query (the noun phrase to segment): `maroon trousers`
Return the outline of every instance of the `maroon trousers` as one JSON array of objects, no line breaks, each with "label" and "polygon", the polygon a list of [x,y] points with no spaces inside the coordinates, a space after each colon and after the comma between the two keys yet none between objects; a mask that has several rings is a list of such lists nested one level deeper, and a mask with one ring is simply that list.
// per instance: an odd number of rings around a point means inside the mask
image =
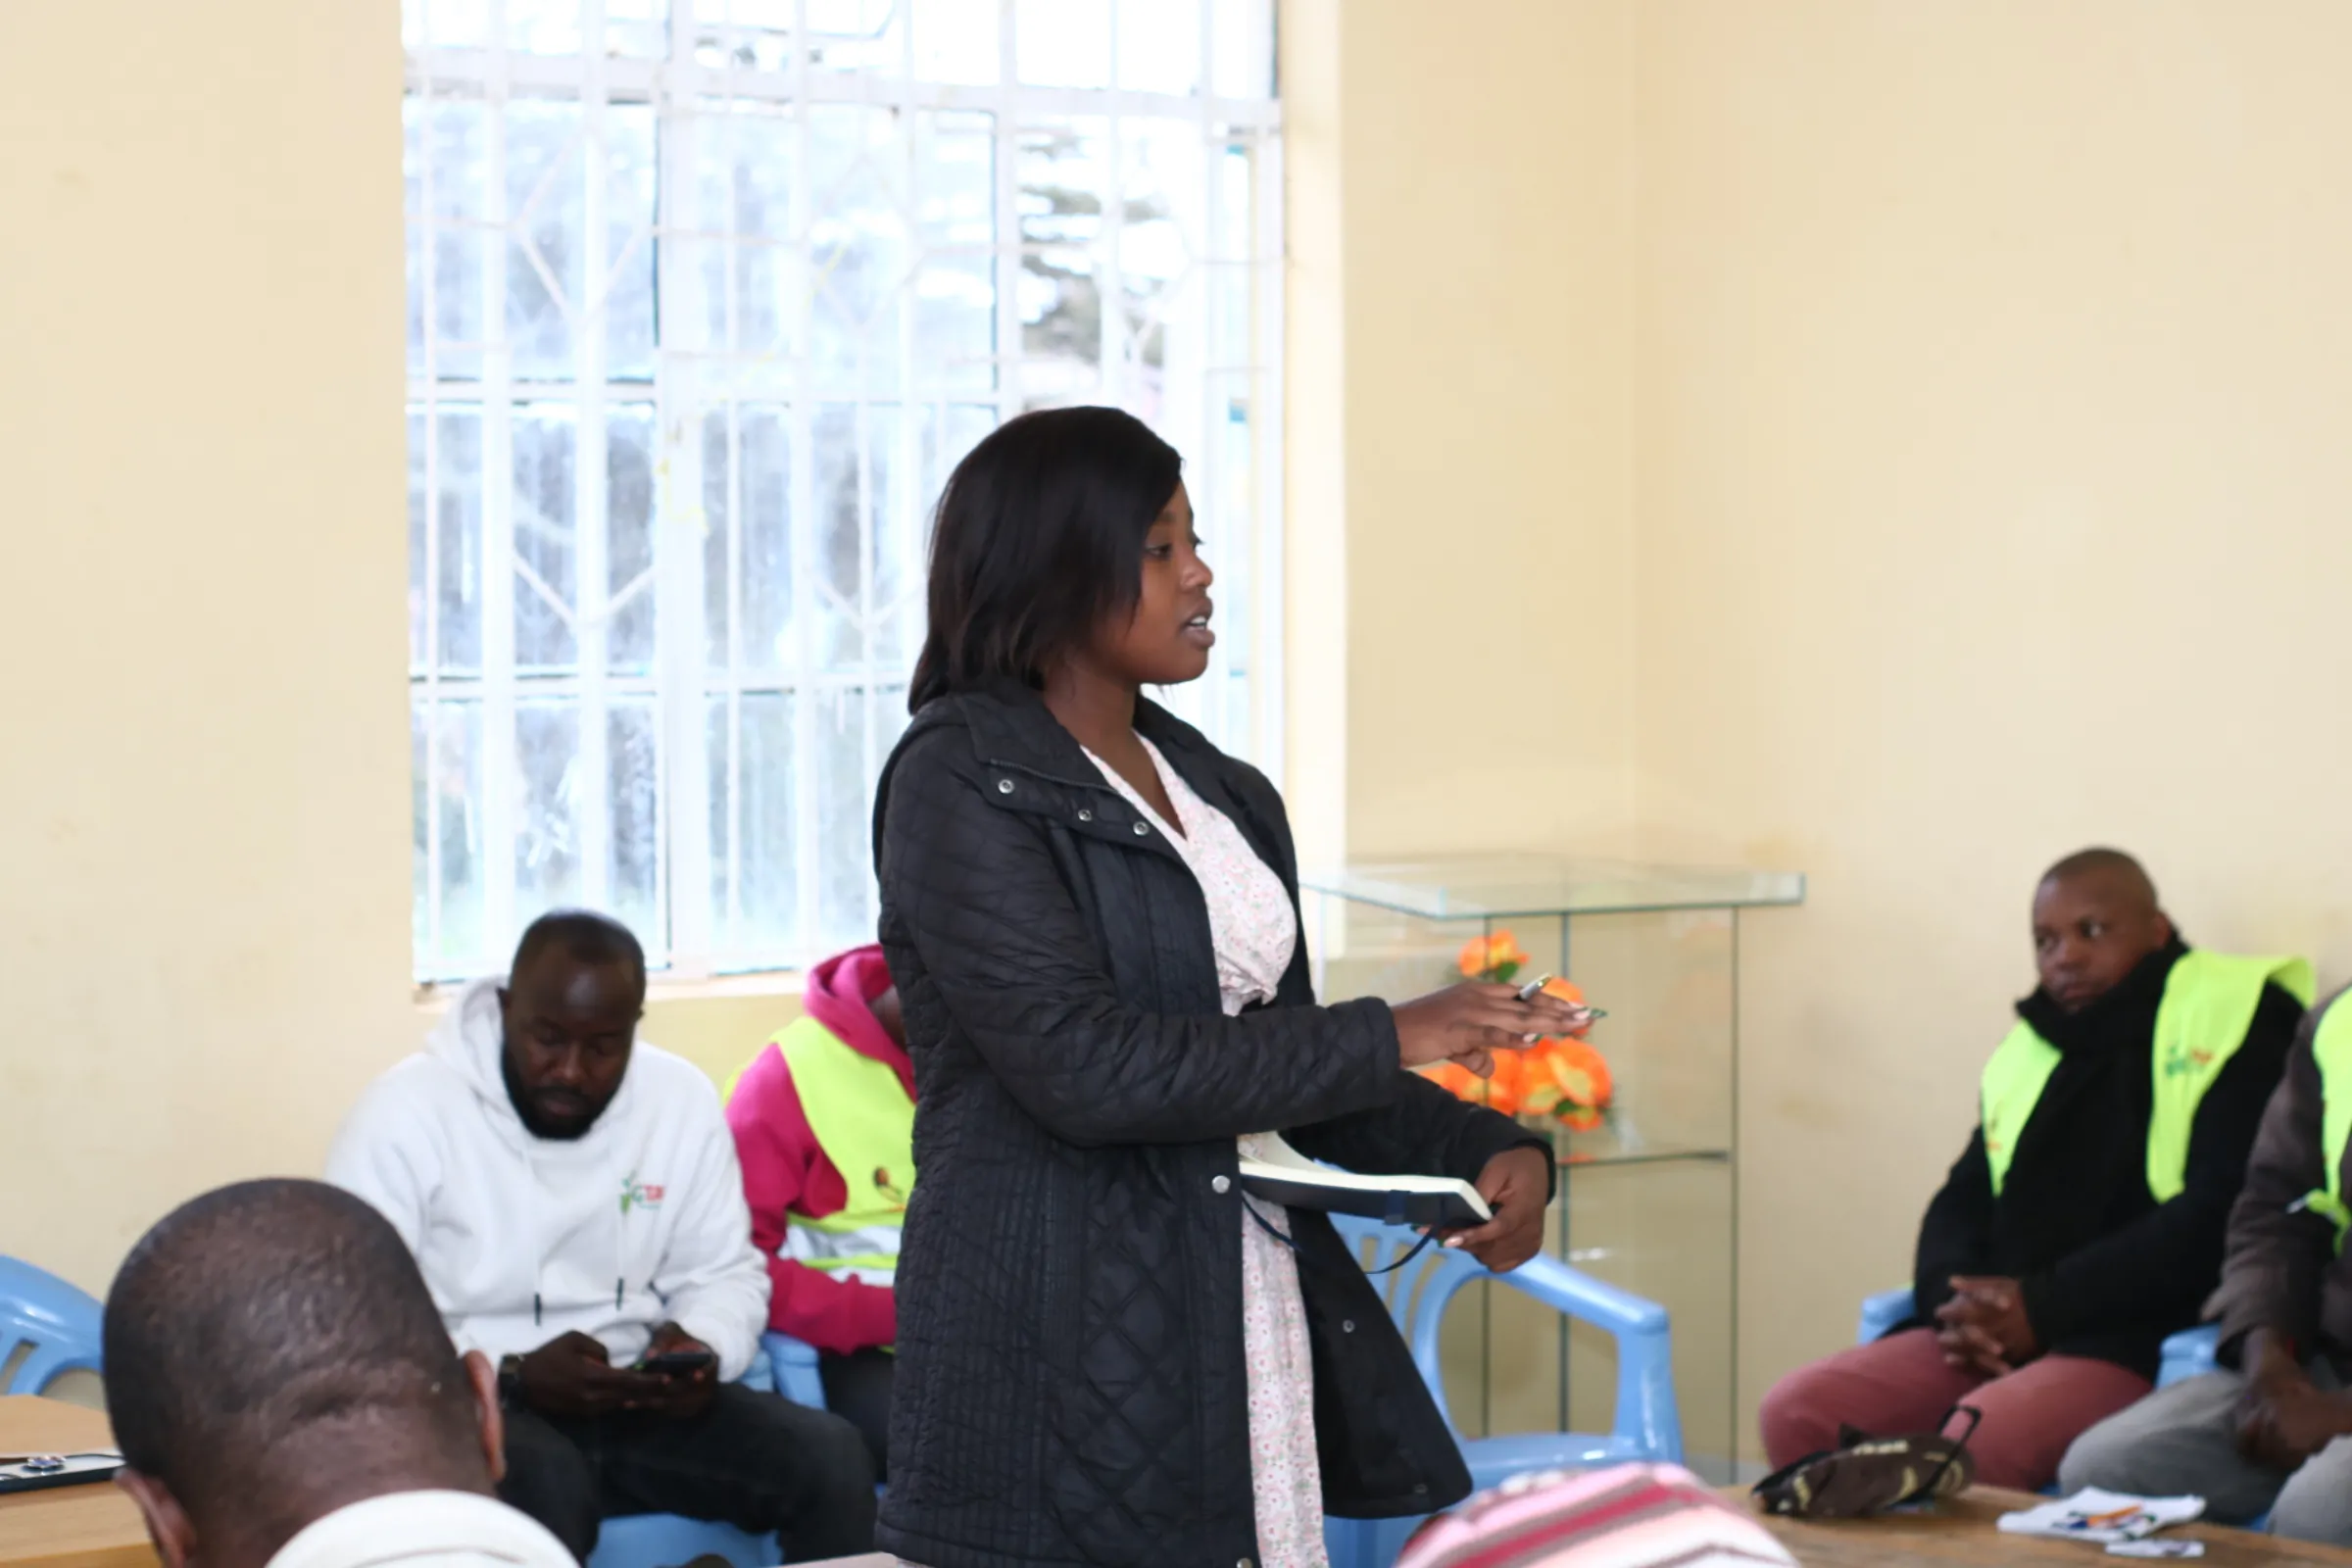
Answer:
[{"label": "maroon trousers", "polygon": [[2050,1484],[2069,1446],[2083,1431],[2149,1394],[2149,1381],[2114,1363],[2082,1357],[2044,1356],[1997,1380],[1946,1366],[1934,1331],[1916,1328],[1844,1350],[1787,1375],[1768,1393],[1760,1409],[1760,1426],[1769,1463],[1776,1469],[1817,1451],[1836,1447],[1841,1423],[1882,1438],[1931,1431],[1951,1407],[1964,1403],[1983,1413],[1969,1446],[1981,1483],[2032,1492]]}]

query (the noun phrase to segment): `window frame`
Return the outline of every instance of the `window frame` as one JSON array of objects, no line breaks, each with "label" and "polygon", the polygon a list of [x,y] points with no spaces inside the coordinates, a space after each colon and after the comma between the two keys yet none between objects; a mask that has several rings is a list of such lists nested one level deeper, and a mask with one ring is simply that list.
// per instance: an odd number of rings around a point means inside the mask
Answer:
[{"label": "window frame", "polygon": [[[814,527],[806,462],[820,404],[898,407],[901,484],[926,484],[910,452],[919,409],[991,405],[997,423],[1024,409],[1021,284],[1024,254],[1041,249],[1021,237],[1021,137],[1046,119],[1085,116],[1107,126],[1103,191],[1120,190],[1122,128],[1142,119],[1199,125],[1204,191],[1215,189],[1216,148],[1249,145],[1250,244],[1236,248],[1214,198],[1190,268],[1243,268],[1249,275],[1248,363],[1233,366],[1204,350],[1199,381],[1201,446],[1184,453],[1216,565],[1249,581],[1243,713],[1219,738],[1278,778],[1283,765],[1282,105],[1270,59],[1264,99],[1208,92],[1219,5],[1200,4],[1202,91],[1190,95],[1020,83],[1016,0],[997,0],[998,80],[989,86],[915,79],[913,27],[901,25],[897,71],[821,71],[800,46],[785,73],[704,64],[695,53],[713,25],[692,20],[697,0],[667,0],[668,57],[529,54],[511,46],[407,48],[403,104],[456,97],[486,102],[482,218],[469,223],[438,215],[429,127],[422,137],[421,207],[403,223],[417,266],[408,308],[423,312],[423,361],[408,368],[408,409],[422,424],[422,645],[411,653],[412,726],[420,727],[416,978],[431,984],[494,965],[522,921],[516,864],[525,808],[517,718],[531,700],[577,698],[574,821],[592,825],[578,856],[578,903],[611,907],[611,701],[648,701],[655,728],[655,932],[642,933],[673,980],[796,969],[820,954],[722,950],[716,938],[707,702],[732,692],[864,692],[861,763],[869,793],[885,745],[872,716],[886,678],[872,662],[847,672],[806,663],[752,679],[707,659],[701,466],[704,417],[747,401],[737,393],[698,396],[693,368],[710,350],[668,346],[657,325],[650,380],[615,381],[609,372],[602,306],[573,317],[573,375],[556,382],[516,377],[507,314],[509,212],[502,106],[519,97],[579,102],[588,159],[596,159],[612,105],[652,106],[656,214],[631,246],[709,237],[708,216],[697,213],[696,133],[712,99],[794,114],[804,192],[811,112],[832,105],[989,115],[993,149],[994,392],[930,398],[904,375],[892,397],[823,385],[802,335],[791,390],[777,397],[793,420],[789,533],[799,580]],[[572,671],[560,675],[523,673],[515,662],[516,596],[534,590],[515,545],[514,411],[537,388],[573,409]],[[447,676],[441,643],[443,413],[471,407],[479,418],[480,678]],[[469,962],[439,948],[444,900],[443,712],[475,701],[484,947]],[[607,416],[617,405],[651,410],[653,564],[616,597],[610,582]],[[1219,517],[1200,501],[1223,479],[1218,389],[1234,381],[1248,389],[1247,560],[1216,555]],[[481,231],[481,344],[442,339],[434,235],[448,227]],[[613,674],[606,655],[606,629],[621,599],[654,596],[654,657],[646,674]],[[1092,401],[1131,405],[1124,310],[1103,309]],[[830,945],[815,916],[817,869],[807,859],[812,789],[797,787],[796,873],[804,946]],[[1093,249],[1101,298],[1120,300],[1123,201],[1104,201]],[[656,321],[695,319],[698,268],[655,266]],[[607,234],[607,182],[593,160],[584,182],[583,234]],[[618,256],[595,242],[581,246],[582,297],[596,301]],[[861,550],[879,527],[867,487],[869,419],[858,416]],[[582,39],[604,38],[605,0],[582,0]],[[446,375],[444,354],[479,354],[479,377]],[[1272,52],[1273,0],[1247,0]],[[811,738],[814,704],[796,703],[796,736]],[[814,243],[805,221],[790,242],[806,267]],[[793,753],[795,779],[812,778],[811,749]],[[1106,0],[1115,63],[1121,4]],[[724,855],[742,856],[743,834],[730,832]],[[494,41],[504,6],[489,0]],[[937,497],[911,498],[919,519]]]}]

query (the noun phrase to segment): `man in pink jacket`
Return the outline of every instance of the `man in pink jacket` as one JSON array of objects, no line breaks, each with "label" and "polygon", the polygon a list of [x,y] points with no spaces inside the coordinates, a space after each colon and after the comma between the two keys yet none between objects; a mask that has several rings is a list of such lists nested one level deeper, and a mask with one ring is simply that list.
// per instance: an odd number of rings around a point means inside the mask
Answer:
[{"label": "man in pink jacket", "polygon": [[805,994],[805,1016],[777,1033],[740,1076],[729,1097],[725,1115],[736,1141],[756,1245],[765,1259],[772,1287],[768,1326],[815,1348],[828,1409],[852,1422],[865,1436],[878,1475],[886,1475],[888,1418],[897,1323],[893,1287],[900,1230],[912,1181],[913,1076],[904,1038],[898,996],[878,945],[830,957],[812,970]]}]

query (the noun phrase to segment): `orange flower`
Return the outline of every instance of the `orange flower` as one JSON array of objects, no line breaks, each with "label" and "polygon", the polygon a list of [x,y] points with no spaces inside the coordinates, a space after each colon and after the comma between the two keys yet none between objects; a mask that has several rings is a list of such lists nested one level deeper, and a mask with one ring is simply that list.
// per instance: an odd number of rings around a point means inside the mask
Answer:
[{"label": "orange flower", "polygon": [[1445,1062],[1419,1069],[1423,1076],[1466,1102],[1487,1106],[1506,1115],[1516,1115],[1522,1107],[1528,1083],[1522,1052],[1502,1051],[1494,1053],[1494,1071],[1493,1077],[1482,1079],[1458,1063]]},{"label": "orange flower", "polygon": [[1525,1052],[1503,1050],[1493,1053],[1494,1073],[1487,1082],[1487,1102],[1490,1107],[1505,1115],[1517,1115],[1524,1106],[1532,1083]]},{"label": "orange flower", "polygon": [[1484,1081],[1458,1063],[1447,1061],[1421,1068],[1421,1074],[1435,1084],[1461,1099],[1478,1102],[1483,1101]]},{"label": "orange flower", "polygon": [[1467,978],[1476,979],[1497,977],[1497,971],[1513,970],[1527,962],[1529,956],[1520,949],[1509,929],[1500,929],[1488,936],[1474,936],[1465,943],[1458,956],[1459,971]]},{"label": "orange flower", "polygon": [[[1584,1004],[1586,998],[1580,986],[1564,978],[1554,977],[1544,986],[1544,994],[1574,1004]],[[1569,1038],[1584,1039],[1592,1025],[1589,1022],[1572,1032]]]},{"label": "orange flower", "polygon": [[1525,1108],[1537,1114],[1553,1115],[1572,1128],[1585,1131],[1599,1125],[1613,1096],[1613,1079],[1604,1057],[1587,1042],[1574,1039],[1547,1040],[1528,1053]]}]

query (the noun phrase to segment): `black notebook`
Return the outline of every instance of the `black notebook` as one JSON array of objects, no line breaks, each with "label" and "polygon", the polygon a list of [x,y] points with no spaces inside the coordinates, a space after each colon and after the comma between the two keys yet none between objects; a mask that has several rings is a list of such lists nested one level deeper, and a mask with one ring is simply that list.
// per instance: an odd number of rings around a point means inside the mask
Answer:
[{"label": "black notebook", "polygon": [[1265,1201],[1292,1207],[1353,1215],[1396,1225],[1453,1229],[1485,1224],[1493,1212],[1472,1185],[1454,1178],[1354,1173],[1336,1169],[1306,1159],[1274,1134],[1257,1139],[1260,1154],[1240,1160],[1240,1176],[1244,1191]]}]

